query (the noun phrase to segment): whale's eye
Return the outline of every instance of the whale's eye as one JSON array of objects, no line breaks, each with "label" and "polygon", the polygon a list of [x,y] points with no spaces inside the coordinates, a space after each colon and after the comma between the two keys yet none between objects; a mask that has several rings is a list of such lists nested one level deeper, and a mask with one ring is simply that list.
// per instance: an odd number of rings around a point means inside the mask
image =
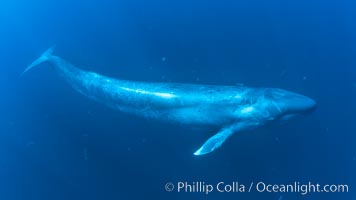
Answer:
[{"label": "whale's eye", "polygon": [[257,101],[253,99],[245,99],[247,98],[243,99],[241,102],[241,105],[244,105],[249,106],[255,103]]},{"label": "whale's eye", "polygon": [[247,99],[243,99],[241,102],[241,105],[248,105],[248,100]]}]

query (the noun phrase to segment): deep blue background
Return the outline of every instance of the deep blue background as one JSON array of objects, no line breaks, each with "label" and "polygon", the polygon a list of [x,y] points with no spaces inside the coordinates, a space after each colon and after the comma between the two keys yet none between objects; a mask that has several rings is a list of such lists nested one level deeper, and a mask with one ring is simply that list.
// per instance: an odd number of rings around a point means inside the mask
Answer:
[{"label": "deep blue background", "polygon": [[[355,199],[356,137],[355,105],[356,99],[356,5],[351,0],[345,1],[298,0],[292,1],[279,0],[203,1],[124,0],[115,2],[106,0],[87,1],[1,0],[0,6],[0,200],[37,199],[247,199],[291,199]],[[243,83],[250,86],[277,87],[301,93],[314,98],[318,103],[318,108],[313,114],[303,119],[292,121],[280,127],[269,127],[247,134],[236,135],[217,151],[204,157],[195,157],[191,154],[216,130],[176,126],[129,116],[110,109],[89,100],[72,90],[47,64],[19,78],[21,71],[46,49],[57,43],[56,54],[70,61],[81,68],[118,78],[146,81],[168,81],[190,83],[231,85]],[[349,184],[350,193],[300,195],[296,194],[273,194],[263,193],[229,194],[169,193],[164,190],[165,182],[186,181],[216,182],[220,181],[248,183],[252,180],[286,184],[295,181],[309,181],[327,184]]]}]

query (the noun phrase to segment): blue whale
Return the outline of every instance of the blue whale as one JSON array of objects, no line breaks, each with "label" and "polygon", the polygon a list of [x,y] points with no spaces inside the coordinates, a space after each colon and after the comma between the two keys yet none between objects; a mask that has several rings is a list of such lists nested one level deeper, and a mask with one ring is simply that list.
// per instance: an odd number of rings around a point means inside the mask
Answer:
[{"label": "blue whale", "polygon": [[213,126],[221,128],[218,132],[207,140],[201,147],[194,152],[194,155],[201,155],[209,153],[220,147],[224,142],[228,138],[235,133],[254,129],[276,121],[284,121],[299,115],[304,115],[313,111],[316,106],[316,102],[312,99],[302,95],[284,90],[275,88],[255,88],[240,86],[223,86],[190,84],[147,82],[140,82],[115,79],[92,72],[81,70],[58,56],[53,55],[54,46],[45,52],[36,60],[24,70],[22,74],[42,63],[47,62],[54,66],[60,76],[64,78],[76,91],[96,101],[100,102],[120,111],[154,119],[196,126],[200,125],[205,126]]}]

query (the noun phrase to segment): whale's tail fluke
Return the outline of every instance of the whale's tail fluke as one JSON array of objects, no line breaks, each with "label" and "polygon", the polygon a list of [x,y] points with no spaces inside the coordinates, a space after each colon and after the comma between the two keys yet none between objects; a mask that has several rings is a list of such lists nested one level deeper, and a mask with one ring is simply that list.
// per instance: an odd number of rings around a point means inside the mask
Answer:
[{"label": "whale's tail fluke", "polygon": [[55,46],[55,45],[45,51],[41,56],[34,61],[22,72],[20,76],[21,76],[31,69],[47,61],[52,57]]}]

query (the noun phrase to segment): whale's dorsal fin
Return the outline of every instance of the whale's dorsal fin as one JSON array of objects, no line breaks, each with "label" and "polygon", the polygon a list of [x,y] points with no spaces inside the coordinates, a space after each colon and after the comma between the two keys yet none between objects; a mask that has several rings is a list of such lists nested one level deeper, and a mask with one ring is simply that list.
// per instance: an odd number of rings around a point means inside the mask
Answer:
[{"label": "whale's dorsal fin", "polygon": [[199,156],[199,155],[203,155],[211,152],[215,150],[221,146],[226,140],[228,138],[233,134],[236,132],[242,131],[243,130],[247,127],[246,124],[235,124],[230,126],[222,128],[219,132],[208,139],[198,150],[194,152],[194,155]]}]

